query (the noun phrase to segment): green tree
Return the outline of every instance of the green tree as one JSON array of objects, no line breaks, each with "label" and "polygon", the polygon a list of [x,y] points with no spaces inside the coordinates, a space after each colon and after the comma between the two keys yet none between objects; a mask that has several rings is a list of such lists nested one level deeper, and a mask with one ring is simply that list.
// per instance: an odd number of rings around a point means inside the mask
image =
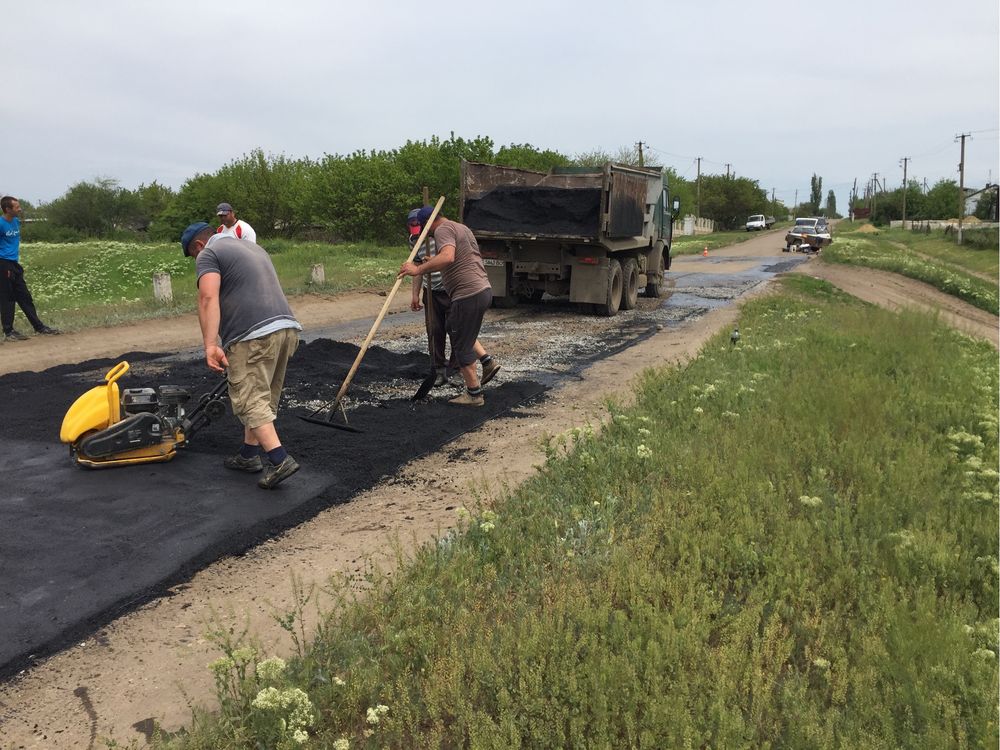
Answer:
[{"label": "green tree", "polygon": [[529,144],[512,144],[499,148],[493,158],[493,163],[500,165],[543,172],[547,172],[554,167],[570,165],[571,161],[568,157],[555,151],[547,150],[539,150]]},{"label": "green tree", "polygon": [[64,195],[48,204],[44,210],[44,215],[53,226],[72,229],[86,236],[103,237],[121,227],[124,218],[130,213],[132,206],[131,196],[121,189],[116,180],[108,178],[100,178],[89,182],[80,182],[72,186]]},{"label": "green tree", "polygon": [[836,209],[836,197],[834,192],[832,189],[828,191],[825,210],[825,216],[828,218],[839,218]]},{"label": "green tree", "polygon": [[761,212],[767,203],[767,194],[759,185],[757,181],[742,177],[737,178],[720,175],[703,175],[701,181],[701,217],[713,219],[719,229],[732,229],[744,227],[747,216]]},{"label": "green tree", "polygon": [[998,202],[998,187],[994,185],[988,188],[980,195],[974,215],[978,218],[985,221],[996,221]]},{"label": "green tree", "polygon": [[822,197],[822,178],[814,173],[811,178],[811,185],[809,207],[809,213],[814,216],[819,215]]},{"label": "green tree", "polygon": [[919,218],[934,219],[942,219],[957,218],[959,206],[959,186],[954,180],[942,179],[937,182],[928,192],[926,196],[924,215]]}]

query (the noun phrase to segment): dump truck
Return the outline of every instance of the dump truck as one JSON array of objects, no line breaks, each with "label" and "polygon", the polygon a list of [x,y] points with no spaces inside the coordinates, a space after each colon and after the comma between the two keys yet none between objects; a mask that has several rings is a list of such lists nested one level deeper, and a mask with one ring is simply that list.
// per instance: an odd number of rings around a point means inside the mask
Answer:
[{"label": "dump truck", "polygon": [[490,281],[496,307],[510,307],[525,301],[540,301],[545,293],[589,306],[592,311],[609,317],[636,306],[640,289],[649,297],[660,297],[671,261],[672,220],[680,205],[671,203],[661,168],[627,166],[608,163],[600,167],[558,167],[544,173],[509,167],[462,161],[460,183],[460,219],[476,237]]}]

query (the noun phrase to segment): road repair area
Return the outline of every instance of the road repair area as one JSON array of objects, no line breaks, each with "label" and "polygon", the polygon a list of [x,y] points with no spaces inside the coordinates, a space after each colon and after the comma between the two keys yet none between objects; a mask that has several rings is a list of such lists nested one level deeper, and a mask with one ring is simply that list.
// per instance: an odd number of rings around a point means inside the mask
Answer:
[{"label": "road repair area", "polygon": [[542,437],[598,416],[604,398],[627,397],[628,384],[643,368],[694,355],[708,337],[737,318],[736,300],[763,289],[775,275],[813,258],[782,256],[780,238],[770,233],[708,255],[676,257],[670,276],[672,294],[664,299],[641,299],[637,308],[610,318],[595,317],[559,300],[489,312],[480,338],[504,368],[487,388],[485,409],[465,409],[444,403],[458,390],[447,386],[434,390],[426,403],[409,400],[428,369],[421,315],[402,311],[387,318],[349,390],[348,417],[361,435],[320,427],[296,418],[333,398],[372,319],[331,314],[327,323],[308,322],[303,344],[293,359],[278,427],[284,442],[304,469],[273,493],[256,489],[254,476],[225,472],[220,461],[238,444],[240,429],[229,416],[203,429],[173,462],[91,471],[76,468],[58,437],[59,424],[70,403],[123,357],[132,364],[123,387],[179,385],[201,394],[215,383],[196,349],[197,322],[187,321],[173,347],[162,335],[174,323],[150,321],[165,351],[138,355],[138,331],[130,331],[125,349],[94,349],[101,359],[0,376],[0,386],[13,391],[18,413],[0,424],[1,466],[10,488],[3,502],[0,544],[4,550],[0,628],[13,635],[0,644],[5,684],[0,685],[0,734],[15,747],[44,747],[59,732],[59,747],[89,747],[97,735],[129,740],[158,722],[168,730],[190,719],[190,701],[212,703],[211,675],[204,667],[216,654],[203,637],[207,622],[229,609],[234,627],[249,624],[265,641],[277,643],[271,607],[287,606],[290,574],[317,581],[337,571],[358,574],[368,557],[390,553],[393,533],[408,545],[432,538],[454,522],[456,506],[475,502],[469,485],[484,475],[515,483],[531,473]]}]

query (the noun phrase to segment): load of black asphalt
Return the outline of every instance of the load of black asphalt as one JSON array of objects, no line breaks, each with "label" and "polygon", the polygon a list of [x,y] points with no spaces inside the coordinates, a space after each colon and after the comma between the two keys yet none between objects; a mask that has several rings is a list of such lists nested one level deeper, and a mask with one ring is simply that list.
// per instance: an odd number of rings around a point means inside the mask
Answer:
[{"label": "load of black asphalt", "polygon": [[[58,439],[62,417],[78,395],[103,382],[104,374],[121,358],[132,366],[119,383],[121,388],[172,385],[188,388],[195,395],[208,392],[218,381],[201,359],[177,362],[176,357],[137,352],[110,359],[0,377],[0,392],[6,394],[5,414],[0,423],[0,520],[0,677],[9,675],[39,658],[86,636],[115,617],[164,592],[216,559],[241,553],[329,507],[344,502],[417,457],[437,449],[467,431],[538,396],[546,387],[531,381],[507,382],[489,389],[484,408],[456,407],[445,402],[458,391],[439,389],[424,403],[409,400],[416,382],[426,374],[427,352],[395,353],[375,347],[366,354],[348,392],[350,421],[366,430],[363,435],[319,428],[297,418],[334,398],[356,356],[358,347],[323,339],[302,345],[291,361],[277,427],[285,446],[304,468],[274,492],[259,491],[256,476],[224,470],[221,459],[240,448],[243,428],[231,414],[204,429],[172,462],[95,470],[78,469]],[[398,378],[404,380],[398,398],[378,399],[373,391],[387,391]]]},{"label": "load of black asphalt", "polygon": [[464,205],[463,222],[476,232],[495,232],[500,234],[581,237],[597,237],[600,214],[601,190],[596,188],[565,189],[561,188],[503,187],[493,189],[479,198],[467,200]]}]

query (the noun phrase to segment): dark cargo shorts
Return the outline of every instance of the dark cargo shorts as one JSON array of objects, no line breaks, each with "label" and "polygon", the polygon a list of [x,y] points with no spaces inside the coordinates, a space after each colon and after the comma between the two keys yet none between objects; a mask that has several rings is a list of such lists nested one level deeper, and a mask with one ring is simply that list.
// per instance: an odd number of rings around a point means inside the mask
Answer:
[{"label": "dark cargo shorts", "polygon": [[460,366],[466,366],[474,363],[478,359],[475,353],[474,344],[478,338],[484,315],[492,300],[492,288],[487,288],[482,291],[469,297],[452,301],[451,307],[447,323],[452,350],[456,357]]}]

